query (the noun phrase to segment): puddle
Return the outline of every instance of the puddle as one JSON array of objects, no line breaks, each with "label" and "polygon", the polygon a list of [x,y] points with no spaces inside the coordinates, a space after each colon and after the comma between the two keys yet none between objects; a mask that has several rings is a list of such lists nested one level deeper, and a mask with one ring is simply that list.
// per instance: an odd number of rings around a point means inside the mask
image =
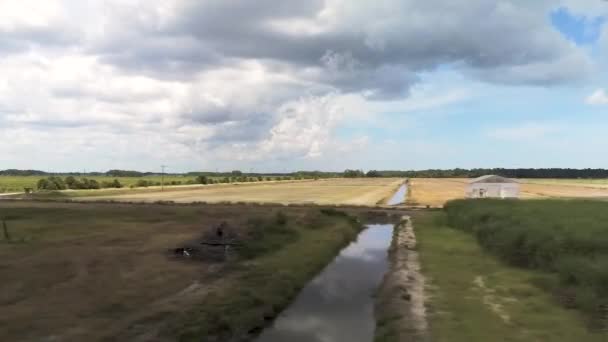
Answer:
[{"label": "puddle", "polygon": [[301,291],[292,304],[278,316],[271,326],[265,329],[255,342],[344,342],[373,342],[375,326],[374,309],[374,293],[380,284],[389,265],[387,256],[393,233],[393,224],[373,224],[360,233],[357,240],[341,251],[339,255]]},{"label": "puddle", "polygon": [[397,205],[405,202],[406,198],[407,189],[407,185],[406,184],[402,184],[396,192],[387,202],[388,205]]}]

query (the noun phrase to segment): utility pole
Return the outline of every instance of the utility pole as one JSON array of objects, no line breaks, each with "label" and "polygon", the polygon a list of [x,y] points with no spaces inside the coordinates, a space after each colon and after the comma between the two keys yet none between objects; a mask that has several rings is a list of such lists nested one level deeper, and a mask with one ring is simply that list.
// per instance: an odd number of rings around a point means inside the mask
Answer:
[{"label": "utility pole", "polygon": [[164,165],[161,165],[161,191],[164,191],[164,174],[165,168],[168,166]]}]

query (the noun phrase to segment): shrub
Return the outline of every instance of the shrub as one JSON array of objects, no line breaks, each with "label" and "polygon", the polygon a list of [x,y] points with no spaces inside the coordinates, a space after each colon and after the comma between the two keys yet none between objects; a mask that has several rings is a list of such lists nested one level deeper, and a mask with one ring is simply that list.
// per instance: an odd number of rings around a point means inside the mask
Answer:
[{"label": "shrub", "polygon": [[66,183],[65,182],[61,177],[51,176],[45,179],[40,179],[37,183],[37,189],[42,190],[63,190],[67,189]]},{"label": "shrub", "polygon": [[149,182],[143,179],[141,179],[137,181],[136,184],[137,187],[148,187],[150,185]]}]

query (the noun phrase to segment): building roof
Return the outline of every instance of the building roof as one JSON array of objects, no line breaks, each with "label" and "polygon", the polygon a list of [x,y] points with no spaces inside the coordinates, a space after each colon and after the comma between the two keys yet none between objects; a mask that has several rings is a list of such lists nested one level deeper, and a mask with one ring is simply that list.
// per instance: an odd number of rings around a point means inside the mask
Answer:
[{"label": "building roof", "polygon": [[518,181],[508,178],[500,176],[494,175],[486,175],[473,179],[469,181],[470,184],[477,183],[519,183]]}]

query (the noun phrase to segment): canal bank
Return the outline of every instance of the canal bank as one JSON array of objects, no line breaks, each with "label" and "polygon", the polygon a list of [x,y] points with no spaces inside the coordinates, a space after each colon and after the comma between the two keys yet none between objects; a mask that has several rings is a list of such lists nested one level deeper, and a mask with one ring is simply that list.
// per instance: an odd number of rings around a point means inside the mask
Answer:
[{"label": "canal bank", "polygon": [[425,292],[425,279],[421,272],[419,257],[416,248],[417,242],[410,216],[403,216],[401,222],[395,226],[393,239],[389,254],[389,269],[377,294],[376,307],[376,315],[377,325],[374,342],[388,342],[409,341],[416,342],[429,340],[429,336],[425,303],[426,299]]},{"label": "canal bank", "polygon": [[374,303],[373,295],[382,281],[388,269],[388,251],[393,235],[393,224],[369,224],[359,235],[356,240],[340,252],[338,256],[301,291],[294,301],[255,341],[260,342],[280,342],[284,341],[303,342],[324,342],[329,341],[372,342],[375,330]]}]

